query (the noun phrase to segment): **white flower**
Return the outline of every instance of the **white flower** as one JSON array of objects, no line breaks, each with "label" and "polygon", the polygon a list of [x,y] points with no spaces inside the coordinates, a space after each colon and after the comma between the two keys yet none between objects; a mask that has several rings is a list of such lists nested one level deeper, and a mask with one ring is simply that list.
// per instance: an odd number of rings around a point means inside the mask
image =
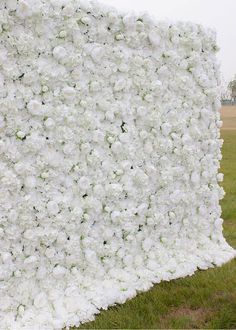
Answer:
[{"label": "white flower", "polygon": [[86,100],[82,100],[81,99],[80,104],[83,108],[86,108],[88,104],[87,104]]},{"label": "white flower", "polygon": [[64,277],[64,276],[66,273],[66,268],[62,266],[58,265],[59,266],[54,267],[53,272],[53,276],[58,279]]},{"label": "white flower", "polygon": [[104,191],[104,187],[100,184],[98,184],[93,187],[93,191],[95,195],[96,196],[100,197],[104,196],[105,192]]},{"label": "white flower", "polygon": [[140,116],[146,116],[147,115],[147,111],[148,111],[147,107],[141,106],[137,108],[137,114]]},{"label": "white flower", "polygon": [[47,209],[49,213],[49,215],[55,215],[59,212],[59,208],[57,203],[54,201],[49,201],[47,204]]},{"label": "white flower", "polygon": [[29,188],[34,188],[36,185],[36,178],[32,176],[28,176],[27,178],[26,176],[25,183],[24,181],[26,187]]},{"label": "white flower", "polygon": [[170,199],[175,203],[179,203],[182,197],[182,193],[178,190],[176,190],[171,194],[170,195]]},{"label": "white flower", "polygon": [[48,86],[44,85],[42,87],[42,92],[46,93],[46,91],[47,93],[49,89]]},{"label": "white flower", "polygon": [[23,236],[28,240],[33,240],[35,236],[35,232],[31,229],[28,229],[24,232]]},{"label": "white flower", "polygon": [[159,80],[157,80],[153,82],[152,85],[153,90],[158,90],[156,91],[160,90],[160,86],[162,86],[162,82]]},{"label": "white flower", "polygon": [[170,133],[172,128],[171,124],[167,123],[163,123],[165,124],[162,124],[161,128],[163,136],[164,135],[165,136],[169,135],[169,133]]},{"label": "white flower", "polygon": [[217,176],[217,180],[220,182],[222,182],[224,177],[224,174],[222,173],[218,173]]},{"label": "white flower", "polygon": [[139,186],[146,185],[148,184],[148,176],[141,170],[137,170],[134,178],[135,183]]},{"label": "white flower", "polygon": [[23,0],[19,0],[17,8],[17,12],[16,12],[19,17],[21,18],[25,18],[31,15],[31,11],[30,4],[29,5],[28,1]]},{"label": "white flower", "polygon": [[2,116],[0,116],[0,129],[4,128],[5,124],[4,117]]},{"label": "white flower", "polygon": [[155,222],[153,218],[149,217],[147,219],[147,225],[150,226],[154,225]]},{"label": "white flower", "polygon": [[47,118],[44,122],[45,127],[49,129],[51,129],[55,127],[55,121],[51,118]]},{"label": "white flower", "polygon": [[125,35],[121,33],[117,33],[115,36],[115,39],[118,41],[122,40],[126,37],[123,36]]},{"label": "white flower", "polygon": [[87,177],[84,176],[80,178],[78,183],[80,188],[83,190],[87,190],[90,186],[90,179]]},{"label": "white flower", "polygon": [[130,14],[126,15],[123,18],[123,22],[126,28],[126,29],[130,29],[134,28],[135,22],[136,21],[134,15]]},{"label": "white flower", "polygon": [[101,87],[98,81],[92,81],[90,84],[90,90],[93,92],[99,91]]},{"label": "white flower", "polygon": [[74,216],[78,218],[78,219],[82,216],[83,212],[82,208],[78,207],[75,207],[72,212]]},{"label": "white flower", "polygon": [[74,98],[76,93],[74,88],[68,86],[64,88],[63,87],[62,94],[63,95],[65,99],[69,99],[69,100]]},{"label": "white flower", "polygon": [[205,216],[207,213],[207,209],[205,205],[201,205],[199,208],[199,214],[203,216]]},{"label": "white flower", "polygon": [[64,47],[60,46],[56,46],[53,50],[53,55],[55,59],[59,61],[63,59],[68,55],[66,49]]},{"label": "white flower", "polygon": [[161,38],[159,37],[161,36],[159,36],[157,31],[152,30],[152,31],[149,32],[148,37],[152,45],[156,47],[160,45]]},{"label": "white flower", "polygon": [[5,263],[9,263],[7,262],[11,261],[11,254],[7,252],[4,253],[4,251],[1,255],[2,261]]},{"label": "white flower", "polygon": [[35,308],[40,308],[44,307],[47,303],[47,297],[45,293],[43,292],[39,293],[34,299],[34,305],[37,307]]},{"label": "white flower", "polygon": [[59,32],[59,37],[61,38],[65,38],[67,36],[67,32],[64,30],[63,30]]},{"label": "white flower", "polygon": [[36,263],[38,259],[37,258],[36,256],[31,256],[27,257],[24,261],[24,264],[27,265],[31,265]]},{"label": "white flower", "polygon": [[114,86],[114,90],[116,91],[120,91],[124,89],[126,85],[126,81],[123,79],[119,79],[121,80],[116,81]]},{"label": "white flower", "polygon": [[48,178],[49,176],[50,175],[46,172],[42,172],[40,175],[41,178],[44,179]]},{"label": "white flower", "polygon": [[144,98],[146,102],[147,101],[149,103],[153,102],[153,95],[151,94],[146,94]]},{"label": "white flower", "polygon": [[102,59],[104,55],[104,51],[102,47],[98,46],[94,47],[93,47],[91,51],[91,56],[94,62],[99,63]]},{"label": "white flower", "polygon": [[153,244],[153,242],[150,238],[146,238],[143,242],[142,244],[143,250],[148,252],[151,248]]},{"label": "white flower", "polygon": [[29,112],[33,115],[37,115],[40,116],[44,114],[44,111],[42,103],[38,102],[40,101],[34,100],[30,100],[28,104],[27,103],[27,108]]},{"label": "white flower", "polygon": [[83,16],[83,18],[82,16],[80,20],[83,24],[88,25],[91,23],[91,19],[87,16]]},{"label": "white flower", "polygon": [[195,184],[199,183],[200,179],[200,177],[199,173],[198,173],[195,171],[191,173],[191,181]]},{"label": "white flower", "polygon": [[18,131],[16,134],[19,139],[23,139],[24,138],[26,134],[22,131]]},{"label": "white flower", "polygon": [[[123,151],[123,147],[121,142],[117,141],[113,143],[111,147],[112,151],[116,154],[122,153]],[[110,139],[109,142],[111,142]]]},{"label": "white flower", "polygon": [[49,259],[53,259],[56,253],[56,251],[53,247],[51,248],[47,248],[45,252],[45,254]]},{"label": "white flower", "polygon": [[112,211],[111,214],[111,219],[114,221],[116,221],[120,219],[121,215],[120,211]]}]

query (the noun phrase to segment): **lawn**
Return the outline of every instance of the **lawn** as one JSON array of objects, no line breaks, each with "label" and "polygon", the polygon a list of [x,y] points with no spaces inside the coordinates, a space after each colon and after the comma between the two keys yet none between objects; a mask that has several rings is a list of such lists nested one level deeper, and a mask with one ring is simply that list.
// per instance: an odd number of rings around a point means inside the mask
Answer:
[{"label": "lawn", "polygon": [[[206,329],[236,329],[236,259],[220,267],[203,271],[197,271],[193,276],[165,282],[155,285],[147,292],[143,293],[121,305],[110,307],[107,311],[103,311],[97,316],[95,321],[81,325],[78,329],[170,329],[168,328],[183,329],[197,328]],[[223,185],[226,195],[221,204],[222,205],[224,224],[224,235],[229,243],[236,248],[236,130],[222,130],[221,136],[225,141],[223,147],[223,159],[221,162],[221,170],[225,175]]]}]

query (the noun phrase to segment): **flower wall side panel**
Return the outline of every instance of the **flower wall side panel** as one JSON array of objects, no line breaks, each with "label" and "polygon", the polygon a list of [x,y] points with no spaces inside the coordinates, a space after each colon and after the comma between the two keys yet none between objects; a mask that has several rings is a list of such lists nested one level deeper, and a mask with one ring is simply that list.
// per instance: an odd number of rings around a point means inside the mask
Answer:
[{"label": "flower wall side panel", "polygon": [[219,134],[220,125],[219,76],[215,56],[215,33],[196,24],[160,22],[145,15],[122,14],[98,4],[74,1],[59,1],[13,0],[0,3],[1,34],[0,57],[0,90],[1,100],[0,129],[0,205],[1,209],[0,232],[0,327],[6,329],[57,329],[91,320],[99,310],[115,303],[121,303],[159,282],[193,274],[198,267],[204,269],[227,262],[236,253],[225,241],[222,235],[222,223],[219,200],[224,194],[218,183],[223,177],[218,172],[222,141]]}]

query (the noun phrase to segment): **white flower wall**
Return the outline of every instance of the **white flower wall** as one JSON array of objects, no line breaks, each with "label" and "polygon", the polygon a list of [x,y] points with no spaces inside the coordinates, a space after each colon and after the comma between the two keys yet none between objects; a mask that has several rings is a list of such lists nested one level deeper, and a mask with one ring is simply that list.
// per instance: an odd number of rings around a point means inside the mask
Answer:
[{"label": "white flower wall", "polygon": [[221,265],[235,256],[235,251],[226,242],[222,234],[222,222],[219,201],[225,193],[218,184],[223,175],[218,173],[222,142],[219,131],[220,125],[219,76],[215,56],[216,49],[215,34],[199,25],[156,21],[145,14],[139,16],[119,13],[100,4],[66,0],[7,0],[0,2],[0,222],[0,328],[33,330],[58,329],[92,320],[99,310],[115,303],[121,303],[161,281],[191,275],[198,269],[206,269],[215,265]]}]

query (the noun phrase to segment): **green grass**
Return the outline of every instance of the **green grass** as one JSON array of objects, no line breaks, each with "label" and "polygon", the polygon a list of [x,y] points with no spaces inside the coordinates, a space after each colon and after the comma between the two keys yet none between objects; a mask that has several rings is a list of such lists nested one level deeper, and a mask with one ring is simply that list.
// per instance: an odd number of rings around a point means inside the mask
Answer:
[{"label": "green grass", "polygon": [[[236,259],[220,267],[203,271],[197,271],[193,276],[165,282],[155,285],[148,292],[142,293],[122,305],[118,305],[111,307],[106,311],[102,311],[93,322],[86,323],[80,326],[79,329],[168,329],[172,328],[179,329],[236,329]],[[236,131],[222,131],[222,136],[225,141],[223,148],[223,159],[221,163],[221,170],[225,175],[223,185],[226,195],[221,204],[222,205],[224,224],[224,234],[230,245],[236,247]]]}]

